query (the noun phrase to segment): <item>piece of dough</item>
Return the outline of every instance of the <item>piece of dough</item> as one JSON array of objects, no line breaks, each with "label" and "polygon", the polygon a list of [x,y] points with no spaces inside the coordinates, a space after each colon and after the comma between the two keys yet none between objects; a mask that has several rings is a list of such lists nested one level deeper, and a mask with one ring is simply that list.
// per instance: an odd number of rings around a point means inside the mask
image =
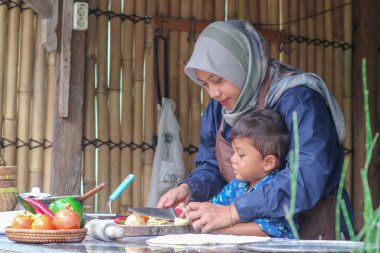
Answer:
[{"label": "piece of dough", "polygon": [[135,226],[136,225],[144,225],[146,224],[144,218],[141,216],[133,213],[131,214],[127,217],[125,221],[125,225]]},{"label": "piece of dough", "polygon": [[187,234],[174,234],[166,235],[148,239],[146,242],[151,245],[199,245],[222,244],[238,244],[245,243],[260,242],[270,240],[270,237],[246,236],[229,235],[221,234],[199,234],[189,233]]}]

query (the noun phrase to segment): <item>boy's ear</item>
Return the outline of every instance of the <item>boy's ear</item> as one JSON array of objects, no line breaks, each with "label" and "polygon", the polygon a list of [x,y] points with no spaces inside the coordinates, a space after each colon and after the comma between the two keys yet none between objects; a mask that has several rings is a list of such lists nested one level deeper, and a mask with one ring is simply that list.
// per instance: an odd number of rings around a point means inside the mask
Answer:
[{"label": "boy's ear", "polygon": [[264,165],[264,169],[266,172],[270,172],[276,167],[277,163],[277,158],[273,155],[269,155],[264,158],[265,163]]}]

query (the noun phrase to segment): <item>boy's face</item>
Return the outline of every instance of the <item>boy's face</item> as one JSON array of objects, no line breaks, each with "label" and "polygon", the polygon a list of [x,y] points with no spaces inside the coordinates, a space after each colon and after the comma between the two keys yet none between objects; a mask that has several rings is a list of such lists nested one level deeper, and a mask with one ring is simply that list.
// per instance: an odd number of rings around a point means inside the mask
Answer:
[{"label": "boy's face", "polygon": [[232,142],[232,147],[234,152],[231,158],[232,167],[234,168],[235,177],[240,180],[249,181],[250,183],[250,187],[254,186],[257,182],[264,178],[268,173],[265,169],[266,161],[256,148],[252,145],[249,139],[244,137],[236,137]]}]

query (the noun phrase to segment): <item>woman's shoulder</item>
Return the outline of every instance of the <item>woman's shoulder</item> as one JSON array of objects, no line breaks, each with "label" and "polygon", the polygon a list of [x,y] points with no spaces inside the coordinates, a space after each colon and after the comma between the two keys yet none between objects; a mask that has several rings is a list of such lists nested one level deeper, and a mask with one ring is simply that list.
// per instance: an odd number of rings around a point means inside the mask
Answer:
[{"label": "woman's shoulder", "polygon": [[325,100],[321,94],[317,91],[313,89],[306,85],[299,85],[288,89],[281,95],[276,104],[278,107],[278,105],[282,106],[291,107],[302,105],[313,105],[313,106],[318,104],[324,106],[326,105]]}]

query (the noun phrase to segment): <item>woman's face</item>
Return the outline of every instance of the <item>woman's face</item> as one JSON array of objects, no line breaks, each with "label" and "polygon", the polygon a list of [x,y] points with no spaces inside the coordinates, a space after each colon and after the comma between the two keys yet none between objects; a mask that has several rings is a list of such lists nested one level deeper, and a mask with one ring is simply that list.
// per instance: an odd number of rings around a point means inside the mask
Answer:
[{"label": "woman's face", "polygon": [[240,95],[240,90],[232,83],[214,74],[201,70],[197,70],[197,77],[199,81],[203,88],[207,91],[211,98],[216,100],[223,106],[228,110],[232,109],[236,103]]},{"label": "woman's face", "polygon": [[232,142],[233,154],[231,160],[232,166],[234,170],[235,176],[238,180],[249,181],[250,183],[250,187],[254,186],[258,181],[262,179],[268,174],[265,170],[265,166],[266,164],[265,160],[261,154],[251,143],[250,139],[245,137],[236,137]]}]

